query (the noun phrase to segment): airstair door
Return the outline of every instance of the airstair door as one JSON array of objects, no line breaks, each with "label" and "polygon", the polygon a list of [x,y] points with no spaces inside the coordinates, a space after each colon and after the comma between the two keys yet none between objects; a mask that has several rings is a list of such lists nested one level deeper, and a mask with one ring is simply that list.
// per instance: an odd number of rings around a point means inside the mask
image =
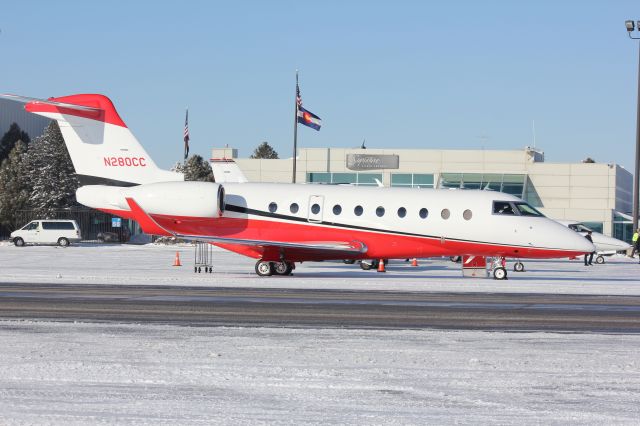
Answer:
[{"label": "airstair door", "polygon": [[323,208],[324,196],[313,195],[309,197],[308,210],[308,221],[316,223],[322,222],[323,214]]}]

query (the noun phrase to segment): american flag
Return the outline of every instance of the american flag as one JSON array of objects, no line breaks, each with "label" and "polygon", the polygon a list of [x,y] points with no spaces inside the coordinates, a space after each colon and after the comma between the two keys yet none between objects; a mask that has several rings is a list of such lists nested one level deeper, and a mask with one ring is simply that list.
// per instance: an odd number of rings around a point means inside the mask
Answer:
[{"label": "american flag", "polygon": [[300,93],[300,91],[297,79],[296,77],[296,101],[298,108],[302,106],[302,101]]},{"label": "american flag", "polygon": [[184,159],[186,160],[188,156],[189,152],[189,141],[190,139],[188,125],[188,108],[186,111],[185,125],[184,130],[184,134],[183,138],[184,142]]}]

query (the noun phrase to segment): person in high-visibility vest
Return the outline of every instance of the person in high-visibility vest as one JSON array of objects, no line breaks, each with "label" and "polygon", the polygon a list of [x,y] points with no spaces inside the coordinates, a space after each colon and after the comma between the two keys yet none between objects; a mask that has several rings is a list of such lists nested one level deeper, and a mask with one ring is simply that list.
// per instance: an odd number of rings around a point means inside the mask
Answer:
[{"label": "person in high-visibility vest", "polygon": [[[633,234],[632,238],[633,250],[631,256],[632,257],[634,257],[636,252],[640,252],[640,229],[637,229],[635,233]],[[639,257],[640,259],[640,254]]]}]

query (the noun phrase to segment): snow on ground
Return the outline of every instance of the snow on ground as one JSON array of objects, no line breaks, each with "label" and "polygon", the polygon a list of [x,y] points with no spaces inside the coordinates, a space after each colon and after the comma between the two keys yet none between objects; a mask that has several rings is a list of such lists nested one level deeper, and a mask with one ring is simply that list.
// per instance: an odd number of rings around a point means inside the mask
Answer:
[{"label": "snow on ground", "polygon": [[[412,267],[403,261],[392,261],[385,274],[362,270],[356,265],[346,265],[341,262],[318,262],[298,264],[293,277],[258,277],[254,271],[255,260],[213,247],[213,274],[193,274],[194,246],[188,246],[82,244],[64,248],[52,246],[31,246],[19,248],[5,242],[0,245],[0,282],[45,282],[138,285],[163,284],[181,286],[219,286],[301,288],[325,289],[433,291],[464,292],[500,292],[640,295],[640,266],[636,260],[621,256],[608,258],[605,264],[585,267],[582,260],[549,260],[541,261],[525,260],[526,273],[517,273],[509,269],[509,279],[503,282],[490,279],[462,278],[460,264],[454,264],[446,258],[421,259],[418,267]],[[172,267],[176,251],[180,254],[183,267]]]},{"label": "snow on ground", "polygon": [[627,335],[421,331],[329,330],[255,328],[208,328],[149,325],[88,324],[0,321],[0,424],[262,424],[267,423],[306,424],[637,424],[640,414],[640,335]]},{"label": "snow on ground", "polygon": [[[69,323],[0,320],[0,424],[258,424],[262,423],[307,424],[567,424],[637,424],[640,414],[640,335],[617,335],[424,330],[368,330],[186,327],[160,325]],[[85,283],[90,284],[328,288],[425,291],[504,292],[640,295],[640,267],[636,260],[620,257],[608,259],[606,264],[584,267],[581,260],[525,261],[527,273],[510,272],[508,281],[461,278],[460,266],[445,259],[425,259],[415,268],[399,260],[391,263],[385,275],[338,262],[303,263],[292,277],[256,277],[253,260],[215,249],[213,274],[193,274],[194,247],[188,246],[77,245],[66,248],[41,246],[20,248],[0,243],[0,283]],[[171,267],[177,250],[185,267]]]}]

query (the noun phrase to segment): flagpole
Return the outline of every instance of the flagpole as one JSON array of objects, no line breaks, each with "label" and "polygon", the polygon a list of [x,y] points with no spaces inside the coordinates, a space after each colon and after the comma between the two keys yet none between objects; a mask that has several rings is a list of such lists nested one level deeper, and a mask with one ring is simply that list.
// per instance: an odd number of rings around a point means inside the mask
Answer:
[{"label": "flagpole", "polygon": [[298,70],[296,70],[296,91],[294,101],[295,105],[294,124],[294,129],[293,152],[293,156],[292,179],[292,183],[296,184],[296,165],[297,143],[297,134],[298,112],[298,92],[299,88],[298,83]]}]

